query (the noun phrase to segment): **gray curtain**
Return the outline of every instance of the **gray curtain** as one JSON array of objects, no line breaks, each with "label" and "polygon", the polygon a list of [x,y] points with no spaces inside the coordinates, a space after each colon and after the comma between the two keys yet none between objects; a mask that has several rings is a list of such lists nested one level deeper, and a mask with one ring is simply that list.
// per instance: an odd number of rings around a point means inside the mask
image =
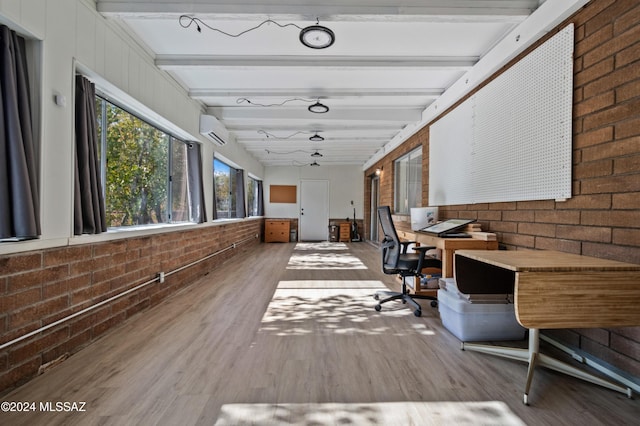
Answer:
[{"label": "gray curtain", "polygon": [[192,218],[190,219],[197,223],[203,223],[207,221],[206,212],[204,203],[205,199],[204,196],[203,179],[202,162],[201,145],[196,143],[189,143],[187,151],[188,173],[188,180],[189,196],[191,204]]},{"label": "gray curtain", "polygon": [[264,216],[264,203],[263,188],[263,184],[262,180],[257,182],[258,188],[258,192],[257,196],[258,198],[256,215],[259,216]]},{"label": "gray curtain", "polygon": [[245,218],[246,216],[245,189],[244,176],[244,171],[241,169],[235,169],[236,177],[236,218]]},{"label": "gray curtain", "polygon": [[32,123],[28,72],[26,58],[25,40],[7,27],[0,24],[0,100],[0,239],[28,239],[37,238],[41,233],[40,226],[38,177]]},{"label": "gray curtain", "polygon": [[74,235],[89,234],[98,234],[107,230],[104,200],[102,193],[100,166],[98,151],[97,122],[95,107],[95,85],[81,75],[76,76],[75,119],[76,145],[74,195]]},{"label": "gray curtain", "polygon": [[213,202],[212,219],[214,220],[218,219],[217,203],[216,186],[215,173],[215,169],[214,167],[213,186]]}]

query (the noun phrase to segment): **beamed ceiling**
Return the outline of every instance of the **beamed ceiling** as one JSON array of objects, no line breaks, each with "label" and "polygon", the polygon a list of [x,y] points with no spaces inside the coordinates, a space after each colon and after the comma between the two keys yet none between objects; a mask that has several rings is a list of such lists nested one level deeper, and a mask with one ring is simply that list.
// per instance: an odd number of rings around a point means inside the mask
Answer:
[{"label": "beamed ceiling", "polygon": [[[442,96],[449,90],[461,93],[470,88],[456,89],[462,80],[467,82],[482,59],[486,58],[484,70],[494,69],[525,46],[500,47],[521,29],[532,39],[543,34],[545,29],[526,30],[536,13],[543,25],[556,23],[584,1],[490,0],[326,0],[321,2],[300,0],[129,1],[97,0],[97,8],[104,16],[117,22],[155,58],[156,65],[179,83],[193,99],[201,103],[205,112],[218,118],[236,141],[265,166],[309,164],[316,160],[320,165],[366,165],[423,125],[435,113],[429,112],[441,98],[452,103],[454,96]],[[240,36],[232,37],[207,28],[204,24],[235,35],[258,25],[266,20],[305,27],[318,23],[334,31],[335,43],[326,49],[310,49],[299,41],[299,28],[269,22]],[[200,33],[194,24],[185,28],[178,22],[182,14],[202,21]],[[318,100],[331,109],[325,114],[312,114],[307,108]],[[308,140],[316,132],[324,141],[315,142]],[[310,157],[316,150],[323,157]]]}]

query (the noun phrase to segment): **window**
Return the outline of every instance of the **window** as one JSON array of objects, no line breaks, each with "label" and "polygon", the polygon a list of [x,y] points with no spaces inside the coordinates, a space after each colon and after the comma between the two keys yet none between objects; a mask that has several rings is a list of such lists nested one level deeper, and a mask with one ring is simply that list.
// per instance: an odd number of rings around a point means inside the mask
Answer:
[{"label": "window", "polygon": [[394,161],[394,168],[395,196],[395,212],[401,214],[409,214],[410,208],[421,206],[422,184],[422,149],[421,147]]},{"label": "window", "polygon": [[244,187],[243,170],[235,168],[214,157],[214,194],[216,213],[215,219],[236,218],[241,218],[245,216],[244,201]]},{"label": "window", "polygon": [[262,181],[259,180],[252,177],[249,177],[247,185],[247,212],[248,216],[263,216],[262,205]]},{"label": "window", "polygon": [[96,95],[96,115],[98,122],[98,138],[100,145],[100,154],[107,227],[116,227],[192,221],[193,213],[191,208],[188,169],[187,143],[178,139],[101,97]]}]

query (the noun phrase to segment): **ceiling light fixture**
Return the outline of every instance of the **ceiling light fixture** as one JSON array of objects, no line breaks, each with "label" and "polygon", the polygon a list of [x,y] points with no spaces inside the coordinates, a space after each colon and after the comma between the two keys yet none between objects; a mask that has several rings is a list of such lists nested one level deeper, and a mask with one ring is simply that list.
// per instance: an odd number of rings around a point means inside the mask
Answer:
[{"label": "ceiling light fixture", "polygon": [[319,133],[317,131],[313,136],[309,137],[309,140],[315,142],[320,142],[325,140],[325,138],[317,134]]},{"label": "ceiling light fixture", "polygon": [[312,25],[302,29],[299,36],[301,43],[310,48],[315,49],[323,49],[331,46],[335,40],[335,34],[329,28],[319,25],[318,19],[316,25]]},{"label": "ceiling light fixture", "polygon": [[312,166],[319,166],[321,165],[316,162],[318,161],[314,161],[314,162],[309,165]]},{"label": "ceiling light fixture", "polygon": [[325,113],[329,111],[329,107],[319,102],[319,100],[313,104],[308,107],[308,110],[313,113]]},{"label": "ceiling light fixture", "polygon": [[316,150],[312,155],[311,153],[311,157],[323,157],[323,155]]},{"label": "ceiling light fixture", "polygon": [[201,25],[209,29],[230,37],[238,37],[248,32],[255,30],[268,23],[274,24],[281,28],[292,26],[300,29],[299,39],[301,43],[307,47],[314,49],[323,49],[332,45],[335,41],[335,35],[332,30],[319,24],[318,17],[315,24],[304,28],[293,23],[281,24],[270,19],[264,20],[259,24],[246,30],[240,32],[236,34],[232,34],[213,27],[198,18],[182,14],[179,18],[179,23],[183,28],[187,28],[194,24],[198,33],[202,32]]}]

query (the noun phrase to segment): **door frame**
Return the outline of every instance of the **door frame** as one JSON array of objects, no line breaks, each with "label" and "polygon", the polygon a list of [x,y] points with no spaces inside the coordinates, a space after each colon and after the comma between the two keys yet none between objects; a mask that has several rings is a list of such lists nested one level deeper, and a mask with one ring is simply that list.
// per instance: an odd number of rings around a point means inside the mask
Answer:
[{"label": "door frame", "polygon": [[[303,203],[305,199],[305,183],[324,183],[326,190],[326,196],[324,200],[320,200],[324,206],[326,206],[324,217],[320,219],[324,224],[318,224],[318,228],[313,228],[324,236],[320,239],[326,242],[329,238],[329,231],[330,209],[329,201],[330,199],[329,193],[330,189],[330,184],[329,180],[323,179],[304,179],[300,181],[300,191],[299,226],[300,231],[298,240],[304,241],[305,233],[303,229],[303,212],[304,208]],[[316,194],[308,193],[309,199],[317,200]],[[314,238],[306,240],[311,241],[317,240]]]},{"label": "door frame", "polygon": [[378,220],[377,209],[379,205],[380,197],[380,179],[378,175],[373,175],[371,179],[371,183],[370,210],[370,229],[369,236],[371,241],[378,241],[378,237],[379,225]]}]

